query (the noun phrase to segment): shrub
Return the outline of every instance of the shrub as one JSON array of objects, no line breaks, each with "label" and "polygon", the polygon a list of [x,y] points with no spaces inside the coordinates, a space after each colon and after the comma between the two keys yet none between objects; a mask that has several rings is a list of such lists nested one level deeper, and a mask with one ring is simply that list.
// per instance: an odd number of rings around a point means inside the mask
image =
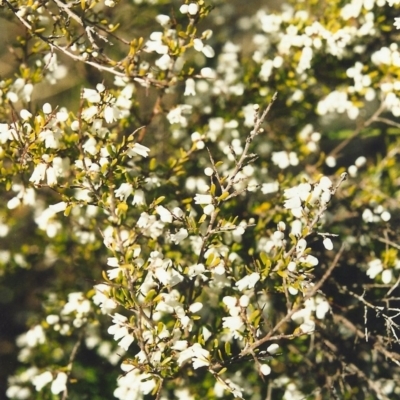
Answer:
[{"label": "shrub", "polygon": [[399,268],[399,171],[400,62],[397,0],[372,0],[341,2],[291,1],[274,11],[259,7],[242,16],[235,14],[235,6],[219,1],[131,1],[30,2],[2,0],[2,21],[13,33],[1,59],[10,66],[1,79],[0,119],[2,215],[0,259],[7,319],[14,326],[22,320],[27,330],[16,338],[18,365],[8,378],[8,399],[105,399],[201,399],[205,398],[286,399],[390,399],[399,394]]}]

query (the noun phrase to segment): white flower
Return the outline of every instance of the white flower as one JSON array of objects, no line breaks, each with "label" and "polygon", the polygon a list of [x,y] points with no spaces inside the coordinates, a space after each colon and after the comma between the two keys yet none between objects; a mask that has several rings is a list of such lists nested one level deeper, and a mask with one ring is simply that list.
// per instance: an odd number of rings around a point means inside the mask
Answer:
[{"label": "white flower", "polygon": [[99,110],[98,107],[94,105],[84,109],[81,114],[82,118],[86,121],[90,122],[97,113],[98,115]]},{"label": "white flower", "polygon": [[199,311],[203,308],[203,304],[201,302],[197,302],[192,304],[189,306],[189,312],[193,313],[197,313]]},{"label": "white flower", "polygon": [[[16,102],[20,100],[27,103],[31,101],[31,96],[33,89],[33,84],[29,83],[27,83],[25,79],[21,78],[17,78],[11,86],[9,92],[8,92],[6,97],[12,102]],[[48,53],[45,57],[50,55],[50,53]]]},{"label": "white flower", "polygon": [[101,101],[101,97],[98,91],[97,90],[84,88],[83,90],[82,97],[82,98],[87,100],[92,103],[98,103]]},{"label": "white flower", "polygon": [[122,400],[137,400],[142,399],[144,395],[150,394],[156,385],[156,381],[152,377],[150,374],[140,372],[140,371],[128,363],[122,363],[121,368],[125,373],[117,379],[117,384],[118,386],[115,390],[113,394],[115,398]]},{"label": "white flower", "polygon": [[261,190],[263,194],[268,194],[277,192],[279,189],[279,184],[276,180],[275,182],[267,183],[262,184]]},{"label": "white flower", "polygon": [[132,205],[144,205],[146,204],[145,197],[143,190],[138,189],[138,190],[135,191],[132,203]]},{"label": "white flower", "polygon": [[281,151],[279,152],[273,152],[272,155],[272,162],[280,168],[285,169],[291,165],[293,166],[297,166],[299,162],[298,158],[296,153],[292,152],[289,153],[285,151]]},{"label": "white flower", "polygon": [[284,194],[285,198],[287,199],[284,203],[284,207],[288,209],[292,209],[301,207],[302,201],[307,200],[310,194],[311,190],[311,185],[307,183],[304,183],[289,189],[285,189]]},{"label": "white flower", "polygon": [[187,12],[191,15],[193,16],[197,14],[199,10],[199,6],[195,3],[190,3],[188,6]]},{"label": "white flower", "polygon": [[331,239],[329,238],[325,238],[323,241],[323,243],[324,247],[328,250],[332,250],[333,248],[333,244]]},{"label": "white flower", "polygon": [[244,291],[242,290],[247,289],[253,288],[260,278],[260,274],[255,272],[247,276],[236,282],[235,286],[237,286],[240,291]]},{"label": "white flower", "polygon": [[127,155],[130,157],[132,157],[135,155],[139,155],[143,157],[147,157],[150,150],[149,148],[138,143],[136,143],[127,151]]},{"label": "white flower", "polygon": [[14,137],[13,133],[15,133],[15,130],[9,128],[8,124],[0,123],[0,143],[4,144],[5,143],[9,140],[14,140],[15,135]]},{"label": "white flower", "polygon": [[68,377],[66,373],[62,372],[61,372],[59,373],[58,373],[56,378],[52,383],[51,388],[51,392],[55,395],[65,391],[66,389],[66,385]]},{"label": "white flower", "polygon": [[156,16],[156,20],[161,26],[166,27],[170,22],[170,17],[168,15],[160,14]]},{"label": "white flower", "polygon": [[377,275],[383,271],[383,265],[381,260],[379,259],[374,259],[368,263],[369,267],[369,268],[366,273],[372,279],[374,279]]},{"label": "white flower", "polygon": [[195,96],[196,94],[195,86],[195,82],[193,78],[188,78],[185,83],[185,87],[184,96]]},{"label": "white flower", "polygon": [[178,207],[174,207],[172,211],[172,213],[174,217],[174,218],[178,219],[182,219],[184,216],[185,215],[182,209]]},{"label": "white flower", "polygon": [[54,186],[56,183],[57,185],[57,179],[55,170],[52,166],[48,166],[46,170],[46,178],[47,184],[50,186]]},{"label": "white flower", "polygon": [[333,185],[332,182],[327,176],[323,176],[320,180],[318,184],[318,186],[322,188],[322,190],[329,190],[331,189]]},{"label": "white flower", "polygon": [[127,183],[122,183],[120,187],[114,191],[116,197],[123,201],[126,201],[128,197],[132,194],[133,190],[133,188],[131,184]]},{"label": "white flower", "polygon": [[186,4],[184,4],[180,6],[179,11],[183,14],[187,14],[188,12],[188,7],[190,7]]},{"label": "white flower", "polygon": [[307,247],[307,243],[305,239],[303,238],[299,240],[296,246],[296,248],[298,255],[302,255],[306,249]]},{"label": "white flower", "polygon": [[210,215],[215,211],[215,207],[211,204],[206,205],[203,209],[203,213],[206,215]]},{"label": "white flower", "polygon": [[107,265],[112,267],[115,268],[111,270],[107,270],[107,274],[110,280],[116,279],[119,275],[119,273],[123,271],[120,267],[117,258],[113,257],[109,257],[108,260]]},{"label": "white flower", "polygon": [[159,59],[155,61],[155,65],[162,70],[167,70],[169,67],[171,63],[171,58],[168,54],[164,54]]},{"label": "white flower", "polygon": [[156,213],[160,216],[161,221],[167,223],[172,223],[173,217],[170,211],[164,207],[162,206],[156,206],[155,211],[156,209]]},{"label": "white flower", "polygon": [[195,344],[182,351],[179,356],[177,361],[180,366],[184,364],[187,360],[192,360],[193,364],[193,368],[196,369],[203,366],[207,366],[210,364],[209,357],[209,352],[205,349],[202,348],[201,344],[195,342]]},{"label": "white flower", "polygon": [[107,105],[104,109],[103,115],[105,120],[107,123],[111,123],[115,121],[120,118],[122,114],[118,107],[114,105],[113,106]]},{"label": "white flower", "polygon": [[103,313],[108,313],[112,310],[116,308],[118,304],[117,304],[113,298],[110,298],[110,294],[109,293],[111,289],[111,286],[104,284],[99,284],[94,286],[96,293],[92,298],[93,302],[100,307]]},{"label": "white flower", "polygon": [[385,212],[382,212],[381,216],[380,216],[382,220],[386,222],[390,220],[391,218],[391,214],[387,211],[383,211]]},{"label": "white flower", "polygon": [[45,142],[45,147],[48,148],[53,148],[55,149],[59,147],[59,138],[61,137],[61,133],[57,132],[55,132],[49,129],[46,129],[39,133],[39,138],[40,140]]},{"label": "white flower", "polygon": [[188,237],[188,233],[187,229],[183,228],[179,228],[181,229],[175,234],[172,234],[171,237],[171,241],[175,243],[176,244],[178,244],[183,240]]},{"label": "white flower", "polygon": [[244,327],[244,323],[241,317],[239,316],[230,316],[228,317],[224,317],[222,318],[223,322],[223,328],[226,328],[230,330],[233,334],[234,338],[240,338],[240,333]]},{"label": "white flower", "polygon": [[330,306],[328,302],[323,297],[319,296],[315,299],[315,314],[318,319],[324,319],[326,314],[330,309]]},{"label": "white flower", "polygon": [[43,387],[53,380],[53,376],[50,371],[46,371],[39,375],[35,376],[32,380],[32,382],[35,387],[36,391],[41,391]]},{"label": "white flower", "polygon": [[21,115],[22,120],[27,120],[32,117],[32,115],[28,110],[24,109],[23,108],[20,112],[20,117]]},{"label": "white flower", "polygon": [[39,184],[43,179],[44,181],[45,177],[47,166],[45,163],[41,163],[37,164],[29,180],[29,181],[34,183],[35,184]]},{"label": "white flower", "polygon": [[187,274],[190,278],[193,278],[197,276],[202,275],[205,271],[206,273],[206,269],[204,265],[205,264],[196,264],[189,267]]},{"label": "white flower", "polygon": [[365,209],[362,214],[362,218],[365,222],[369,223],[371,222],[375,222],[375,217],[373,213],[370,209]]},{"label": "white flower", "polygon": [[280,347],[279,346],[278,344],[274,343],[269,346],[268,345],[267,352],[272,355],[277,353],[278,352]]},{"label": "white flower", "polygon": [[196,194],[195,199],[194,197],[195,203],[196,204],[203,204],[207,205],[212,203],[212,199],[213,200],[211,195],[201,194]]},{"label": "white flower", "polygon": [[296,267],[297,267],[295,262],[293,261],[289,262],[289,263],[287,267],[288,271],[292,272],[296,271]]},{"label": "white flower", "polygon": [[314,331],[315,329],[315,322],[311,320],[308,320],[306,321],[300,325],[300,328],[302,332],[306,333],[310,333]]},{"label": "white flower", "polygon": [[393,276],[392,271],[391,269],[385,269],[382,273],[381,278],[383,283],[385,284],[389,284],[391,281]]},{"label": "white flower", "polygon": [[50,209],[56,213],[63,211],[65,211],[66,207],[67,207],[67,203],[65,202],[59,202],[59,203],[52,205],[49,206]]},{"label": "white flower", "polygon": [[237,300],[235,297],[231,296],[226,296],[223,298],[223,302],[227,307],[231,315],[234,316],[238,315],[240,311],[240,308],[237,307]]},{"label": "white flower", "polygon": [[250,302],[250,298],[246,295],[242,295],[239,300],[239,303],[240,307],[245,308],[247,308]]},{"label": "white flower", "polygon": [[319,261],[317,258],[309,254],[308,255],[300,257],[299,261],[310,266],[314,266],[318,265]]},{"label": "white flower", "polygon": [[130,345],[134,340],[133,335],[129,333],[128,327],[126,326],[128,319],[120,314],[115,313],[112,321],[115,325],[111,325],[108,329],[108,333],[114,336],[114,340],[119,341],[117,340],[121,339],[118,345],[127,351]]},{"label": "white flower", "polygon": [[170,124],[175,124],[175,123],[179,124],[183,127],[186,127],[188,123],[187,119],[184,114],[190,114],[192,111],[192,107],[191,105],[183,104],[179,104],[179,105],[169,111],[167,115],[167,118]]},{"label": "white flower", "polygon": [[63,315],[67,315],[73,313],[84,315],[89,313],[91,309],[91,305],[90,301],[86,299],[82,292],[74,292],[68,294],[68,302],[64,306],[61,312]]},{"label": "white flower", "polygon": [[271,369],[269,365],[267,364],[262,364],[260,368],[260,372],[265,376],[270,374],[271,373]]},{"label": "white flower", "polygon": [[163,36],[163,32],[152,32],[150,35],[150,40],[147,41],[145,47],[145,51],[150,52],[155,52],[158,54],[167,54],[168,52],[168,46],[163,44],[162,40]]},{"label": "white flower", "polygon": [[90,137],[83,145],[82,147],[85,152],[90,154],[92,155],[96,155],[98,152],[99,151],[96,146],[97,144],[97,140],[92,137]]}]

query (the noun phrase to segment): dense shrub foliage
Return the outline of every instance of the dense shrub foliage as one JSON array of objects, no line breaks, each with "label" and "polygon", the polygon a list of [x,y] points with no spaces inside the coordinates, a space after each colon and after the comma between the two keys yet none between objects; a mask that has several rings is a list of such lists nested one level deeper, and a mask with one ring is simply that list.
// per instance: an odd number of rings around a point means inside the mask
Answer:
[{"label": "dense shrub foliage", "polygon": [[[399,237],[400,67],[399,0],[291,1],[276,8],[215,0],[113,0],[50,1],[0,0],[0,21],[6,32],[0,59],[4,67],[0,77],[0,217],[0,270],[4,324],[10,327],[1,354],[9,360],[6,396],[11,399],[260,399],[392,399],[400,397],[400,274]],[[16,332],[23,323],[26,332]]]}]

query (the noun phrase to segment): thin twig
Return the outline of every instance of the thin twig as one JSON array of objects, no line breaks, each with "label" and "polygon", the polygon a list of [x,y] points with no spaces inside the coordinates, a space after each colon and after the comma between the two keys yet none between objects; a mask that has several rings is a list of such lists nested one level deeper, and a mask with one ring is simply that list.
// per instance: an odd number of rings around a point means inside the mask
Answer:
[{"label": "thin twig", "polygon": [[302,303],[297,306],[293,308],[262,338],[253,343],[252,345],[244,349],[241,353],[241,357],[245,356],[255,349],[259,347],[263,344],[267,342],[272,340],[273,334],[277,331],[290,320],[294,313],[302,308],[302,304],[315,295],[320,289],[325,282],[330,276],[332,272],[337,265],[344,250],[345,247],[343,243],[331,264],[322,277],[312,288],[304,297]]}]

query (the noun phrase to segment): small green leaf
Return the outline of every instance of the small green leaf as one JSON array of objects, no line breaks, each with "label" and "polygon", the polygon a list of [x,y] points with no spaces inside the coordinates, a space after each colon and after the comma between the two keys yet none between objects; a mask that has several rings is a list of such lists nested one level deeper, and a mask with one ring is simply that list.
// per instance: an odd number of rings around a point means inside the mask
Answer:
[{"label": "small green leaf", "polygon": [[161,196],[154,201],[154,205],[158,205],[159,204],[163,201],[164,201],[165,197],[166,196]]},{"label": "small green leaf", "polygon": [[227,368],[225,367],[221,369],[217,374],[217,375],[221,375],[227,371]]},{"label": "small green leaf", "polygon": [[267,266],[268,262],[270,265],[270,261],[266,253],[262,251],[260,254],[260,258],[262,263],[263,263],[264,266]]},{"label": "small green leaf", "polygon": [[231,346],[229,341],[225,342],[225,352],[229,357],[232,353],[231,352]]},{"label": "small green leaf", "polygon": [[225,192],[223,193],[222,194],[222,195],[218,197],[218,200],[221,201],[225,200],[229,195],[229,192]]},{"label": "small green leaf", "polygon": [[204,222],[206,220],[207,216],[206,214],[203,214],[200,218],[198,222],[198,224],[200,224]]}]

